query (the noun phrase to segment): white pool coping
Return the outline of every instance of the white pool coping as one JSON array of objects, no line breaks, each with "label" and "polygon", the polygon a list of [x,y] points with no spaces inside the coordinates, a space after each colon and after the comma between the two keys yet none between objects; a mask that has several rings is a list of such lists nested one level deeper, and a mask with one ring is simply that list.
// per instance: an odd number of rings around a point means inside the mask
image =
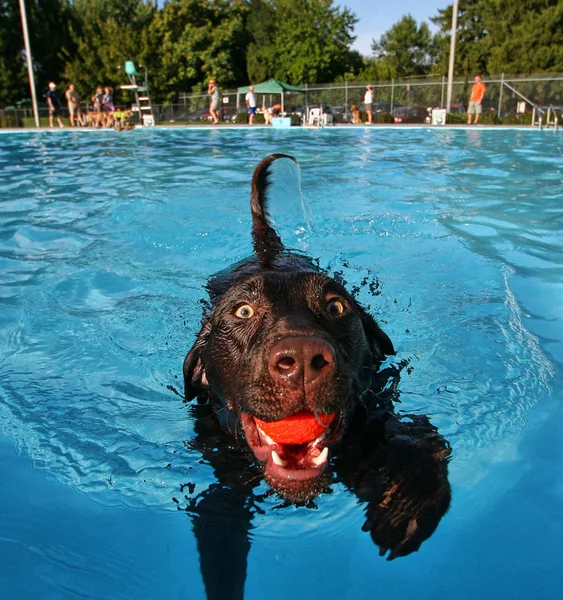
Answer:
[{"label": "white pool coping", "polygon": [[118,134],[142,131],[190,130],[203,131],[261,130],[284,131],[301,131],[362,130],[390,130],[397,131],[426,129],[430,131],[448,130],[477,131],[528,131],[532,132],[545,131],[559,131],[563,128],[542,127],[542,129],[528,125],[465,125],[461,124],[443,125],[413,124],[379,124],[369,125],[365,124],[359,125],[342,124],[324,126],[320,127],[307,125],[282,128],[275,128],[265,125],[237,125],[233,124],[223,125],[185,125],[161,124],[154,127],[142,127],[138,126],[128,131],[117,131],[111,128],[97,129],[88,127],[80,128],[65,127],[61,128],[0,128],[0,134],[27,134],[48,132],[53,134],[84,133],[92,134],[103,133],[113,133]]}]

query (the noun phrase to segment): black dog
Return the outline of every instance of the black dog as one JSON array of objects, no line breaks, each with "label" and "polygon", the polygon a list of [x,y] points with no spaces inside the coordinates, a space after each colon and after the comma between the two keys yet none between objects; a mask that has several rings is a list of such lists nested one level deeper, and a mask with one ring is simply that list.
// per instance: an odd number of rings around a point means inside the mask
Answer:
[{"label": "black dog", "polygon": [[[424,416],[398,415],[393,411],[399,369],[379,369],[386,356],[395,354],[391,341],[374,320],[345,289],[342,283],[322,272],[307,255],[286,251],[267,215],[267,199],[273,162],[279,159],[294,160],[278,153],[263,160],[256,168],[252,181],[251,203],[254,256],[211,278],[207,287],[211,299],[197,340],[184,361],[185,400],[199,396],[199,405],[195,409],[197,438],[192,443],[214,467],[219,483],[202,493],[186,510],[196,515],[195,528],[208,597],[242,598],[252,501],[252,490],[261,474],[285,502],[306,504],[339,479],[367,505],[365,528],[383,553],[390,551],[389,559],[412,553],[432,534],[448,508],[451,495],[447,476],[448,444]],[[224,571],[219,577],[214,564],[217,550],[231,561],[232,581],[226,584]],[[307,432],[297,431],[303,422]]]}]

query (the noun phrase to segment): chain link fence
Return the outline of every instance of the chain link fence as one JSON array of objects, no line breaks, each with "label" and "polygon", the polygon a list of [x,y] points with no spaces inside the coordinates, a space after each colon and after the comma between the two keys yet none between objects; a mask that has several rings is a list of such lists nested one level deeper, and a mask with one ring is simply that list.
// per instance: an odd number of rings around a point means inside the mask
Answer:
[{"label": "chain link fence", "polygon": [[[350,107],[354,104],[361,108],[367,84],[373,86],[373,99],[376,112],[393,112],[397,107],[446,108],[447,81],[445,77],[413,77],[385,82],[345,82],[325,84],[307,84],[303,86],[304,92],[285,92],[284,97],[284,111],[288,114],[298,114],[303,118],[309,107],[321,105],[334,116],[334,121],[346,123],[352,121]],[[520,75],[506,75],[484,77],[487,90],[483,103],[483,111],[493,113],[501,118],[507,115],[525,111],[530,112],[534,106],[538,109],[553,108],[560,112],[563,107],[563,75],[554,74]],[[152,106],[156,124],[209,123],[209,95],[198,93],[188,93],[179,95],[179,103]],[[34,121],[31,107],[0,109],[0,127],[34,127]],[[244,94],[238,94],[236,90],[223,90],[222,121],[233,122],[239,112],[246,113]],[[453,81],[451,111],[459,113],[466,111],[473,78]],[[280,102],[280,96],[273,94],[258,94],[258,110],[268,108]],[[118,91],[116,100],[119,108],[126,108],[131,105],[131,97]],[[41,126],[48,126],[48,110],[45,105],[39,108]],[[63,118],[68,120],[68,112],[63,108]]]}]

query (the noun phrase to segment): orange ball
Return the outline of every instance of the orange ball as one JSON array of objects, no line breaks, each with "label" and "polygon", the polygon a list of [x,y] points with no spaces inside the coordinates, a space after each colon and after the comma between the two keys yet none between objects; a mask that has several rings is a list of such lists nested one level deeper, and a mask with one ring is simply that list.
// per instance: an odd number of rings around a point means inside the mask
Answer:
[{"label": "orange ball", "polygon": [[294,414],[284,419],[272,422],[263,421],[255,417],[255,421],[263,432],[267,435],[275,442],[281,444],[303,444],[314,440],[322,434],[328,427],[334,418],[336,414],[322,415],[317,415],[308,411],[303,411]]}]

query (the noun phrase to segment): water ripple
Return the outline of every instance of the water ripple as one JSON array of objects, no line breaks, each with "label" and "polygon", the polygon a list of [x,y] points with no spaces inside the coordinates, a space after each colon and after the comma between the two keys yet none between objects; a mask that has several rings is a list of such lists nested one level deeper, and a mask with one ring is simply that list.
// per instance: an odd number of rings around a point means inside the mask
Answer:
[{"label": "water ripple", "polygon": [[[181,388],[181,363],[198,327],[204,278],[250,252],[248,196],[252,167],[267,154],[277,150],[295,155],[301,163],[303,184],[316,224],[298,239],[324,266],[342,272],[359,297],[382,322],[398,349],[398,357],[411,363],[401,382],[402,411],[428,413],[454,446],[453,474],[461,481],[464,461],[523,430],[535,405],[553,392],[555,376],[563,361],[563,205],[560,137],[550,132],[359,130],[309,131],[152,131],[2,135],[0,200],[0,427],[35,463],[65,483],[90,494],[101,504],[154,505],[176,510],[171,499],[188,480],[201,488],[213,481],[211,468],[186,444],[194,430],[181,399],[166,387]],[[326,500],[331,528],[338,528],[343,514],[336,494]]]}]

